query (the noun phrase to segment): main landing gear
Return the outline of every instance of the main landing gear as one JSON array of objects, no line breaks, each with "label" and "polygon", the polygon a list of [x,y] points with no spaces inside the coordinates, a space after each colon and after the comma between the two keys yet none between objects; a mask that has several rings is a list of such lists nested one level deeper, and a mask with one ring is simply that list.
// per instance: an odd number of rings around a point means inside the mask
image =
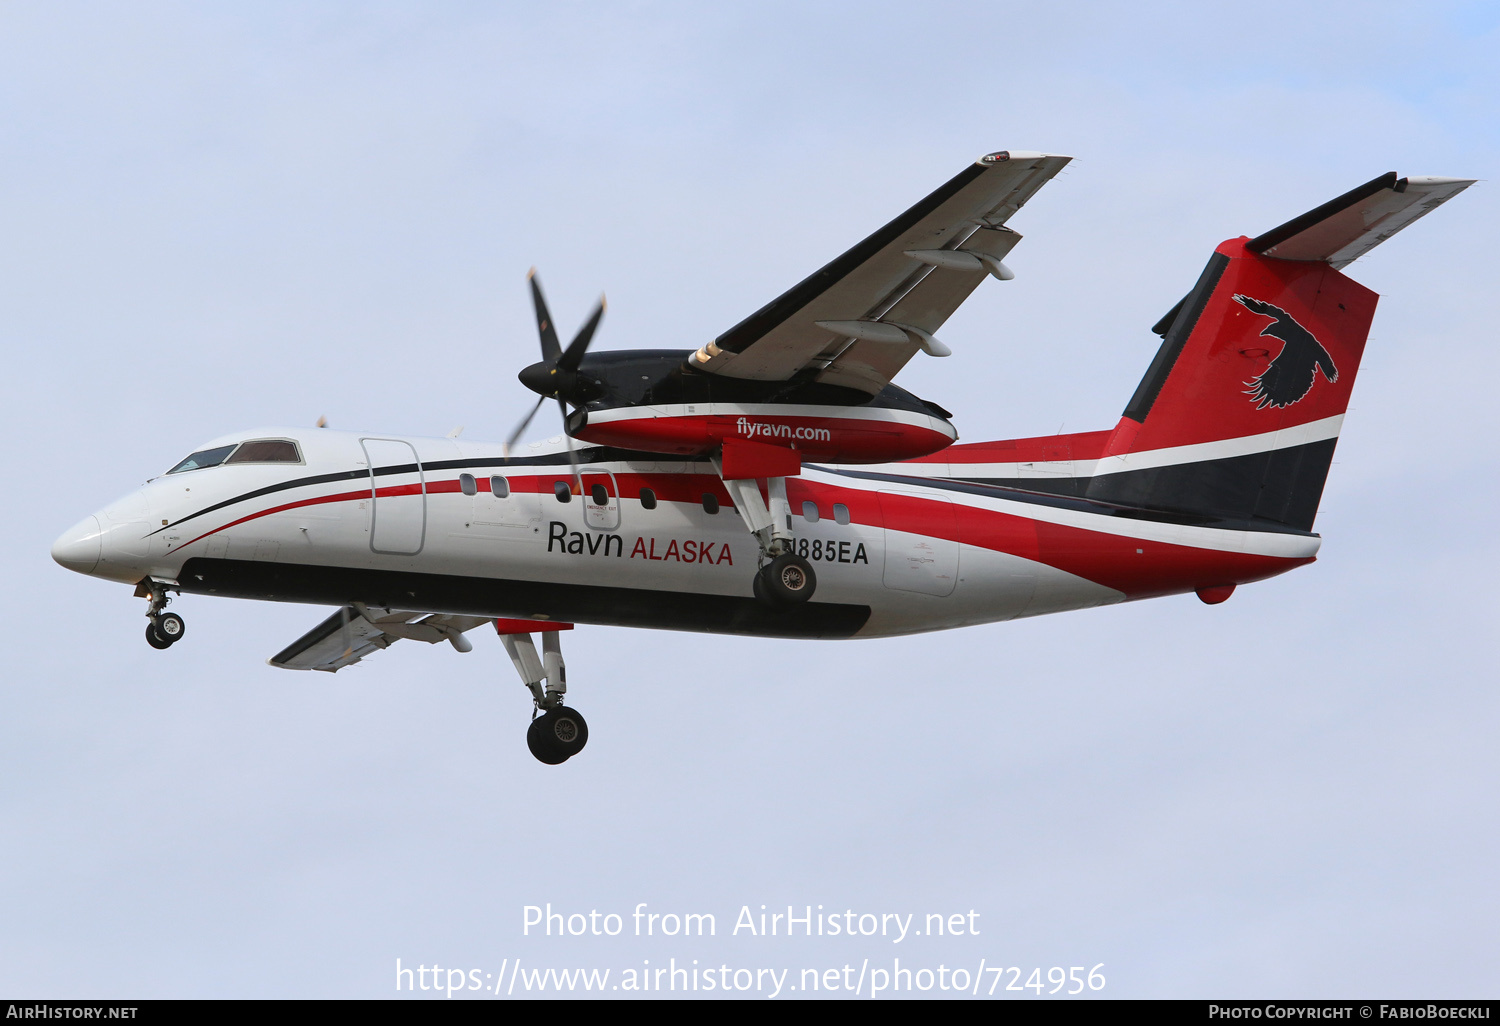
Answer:
[{"label": "main landing gear", "polygon": [[[583,749],[588,739],[588,726],[581,714],[563,703],[567,691],[565,665],[560,648],[559,632],[572,629],[573,624],[530,621],[497,620],[495,626],[518,673],[533,697],[534,713],[526,735],[528,749],[540,762],[550,765],[561,764]],[[540,658],[529,631],[540,631],[542,638],[542,654]]]},{"label": "main landing gear", "polygon": [[815,576],[811,566],[807,560],[791,552],[782,552],[760,567],[755,578],[755,589],[757,597],[773,606],[784,607],[804,602],[810,598],[816,586]]},{"label": "main landing gear", "polygon": [[791,528],[791,511],[786,496],[785,477],[765,477],[769,502],[762,496],[758,480],[723,478],[723,462],[716,460],[716,466],[737,510],[759,544],[760,552],[753,588],[755,596],[764,604],[781,610],[808,601],[816,589],[816,576],[809,561],[792,551],[794,538]]},{"label": "main landing gear", "polygon": [[148,622],[145,634],[148,644],[159,650],[167,649],[185,635],[185,622],[178,614],[163,612],[170,599],[167,593],[168,584],[147,579],[137,586],[136,596],[149,599],[147,612]]}]

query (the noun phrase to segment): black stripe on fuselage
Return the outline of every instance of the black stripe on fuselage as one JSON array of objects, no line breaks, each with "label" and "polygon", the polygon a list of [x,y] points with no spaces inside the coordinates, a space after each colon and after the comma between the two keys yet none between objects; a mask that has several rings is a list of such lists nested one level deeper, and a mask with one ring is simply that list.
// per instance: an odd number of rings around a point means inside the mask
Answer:
[{"label": "black stripe on fuselage", "polygon": [[1108,504],[1114,515],[1155,518],[1241,530],[1311,533],[1337,440],[1325,440],[1252,454],[1088,477],[966,479],[1001,488],[1017,488],[1069,497],[1077,501]]},{"label": "black stripe on fuselage", "polygon": [[[809,464],[807,468],[842,477],[920,486],[1073,510],[1098,515],[1233,530],[1309,534],[1311,522],[1304,493],[1283,507],[1300,519],[1271,522],[1239,512],[1207,512],[1190,501],[1195,480],[1202,481],[1205,462],[1104,476],[1012,479],[1006,478],[937,478],[861,471]],[[1286,479],[1288,466],[1305,477],[1315,476],[1319,465],[1324,478],[1331,460],[1332,440],[1328,444],[1327,460],[1290,455],[1301,447],[1208,463],[1244,464],[1223,468],[1226,482],[1241,476],[1260,457],[1275,471],[1262,475],[1262,480]],[[369,470],[359,470],[301,478],[258,489],[212,505],[156,530],[155,534],[235,504],[277,492],[324,483],[368,478]],[[423,470],[454,470],[514,467],[560,467],[569,465],[566,452],[535,457],[489,458],[436,461],[422,465]],[[618,462],[658,462],[660,454],[591,446],[576,453],[580,464]],[[1137,483],[1148,479],[1159,484],[1154,493],[1167,497],[1146,506],[1113,498],[1153,490]],[[377,468],[376,476],[416,473],[418,466],[412,464]],[[678,457],[670,462],[709,463],[708,457]],[[1311,502],[1313,514],[1322,488],[1320,478]],[[1235,486],[1225,484],[1213,489],[1218,495]],[[1306,480],[1301,491],[1305,493],[1312,483]],[[1264,500],[1262,507],[1270,510],[1272,503]],[[1127,479],[1108,484],[1110,478]],[[1174,499],[1182,505],[1165,504]]]},{"label": "black stripe on fuselage", "polygon": [[[542,456],[457,459],[378,467],[373,472],[376,477],[442,470],[489,469],[509,467],[570,466],[571,462],[567,452]],[[315,485],[371,478],[371,472],[367,467],[353,470],[293,479],[246,492],[203,508],[157,529],[154,534],[239,503],[283,491]],[[592,463],[611,462],[657,462],[667,459],[673,462],[710,462],[708,457],[665,457],[661,454],[599,446],[575,450],[574,457],[580,466]]]},{"label": "black stripe on fuselage", "polygon": [[[955,480],[1005,492],[1006,498],[1065,507],[1103,515],[1236,530],[1310,534],[1337,441],[1333,438],[1251,454],[1087,477],[1061,476],[1054,478],[961,478]],[[910,481],[964,489],[952,479],[905,478]]]},{"label": "black stripe on fuselage", "polygon": [[[1077,491],[1105,478],[1010,479],[970,478],[938,478],[887,474],[818,467],[822,471],[836,475],[908,486],[917,486],[1074,511],[1100,516],[1229,530],[1291,534],[1309,536],[1309,530],[1267,520],[1206,512],[1193,508],[1158,508],[1115,503],[1092,496],[1080,497]],[[1189,464],[1185,467],[1202,467],[1202,464]]]},{"label": "black stripe on fuselage", "polygon": [[754,598],[695,593],[473,577],[372,569],[363,569],[197,557],[187,560],[178,578],[181,591],[229,597],[345,606],[358,602],[371,606],[487,617],[538,619],[616,626],[801,639],[840,639],[852,637],[869,620],[870,606],[811,601],[785,610],[771,609]]},{"label": "black stripe on fuselage", "polygon": [[1311,531],[1338,439],[1329,439],[1245,455],[1096,476],[1088,485],[1088,499],[1144,508],[1188,510],[1246,520],[1254,524],[1273,523],[1304,532]]}]

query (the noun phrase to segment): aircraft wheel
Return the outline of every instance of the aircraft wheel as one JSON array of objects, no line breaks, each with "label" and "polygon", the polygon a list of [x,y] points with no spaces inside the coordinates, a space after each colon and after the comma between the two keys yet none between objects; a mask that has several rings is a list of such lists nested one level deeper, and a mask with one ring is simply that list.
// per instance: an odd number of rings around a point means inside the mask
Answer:
[{"label": "aircraft wheel", "polygon": [[172,643],[157,633],[156,625],[153,623],[148,623],[146,629],[146,640],[154,649],[161,650],[167,649]]},{"label": "aircraft wheel", "polygon": [[769,593],[762,572],[758,571],[753,577],[753,592],[756,599],[764,605],[778,609],[778,603]]},{"label": "aircraft wheel", "polygon": [[527,732],[527,745],[533,756],[545,764],[552,765],[560,764],[583,749],[588,739],[588,728],[585,720],[577,711],[565,706],[561,706],[546,712],[532,721]]},{"label": "aircraft wheel", "polygon": [[816,587],[815,574],[809,562],[804,558],[792,553],[784,553],[776,557],[759,572],[764,591],[776,602],[783,605],[790,605],[808,601]]},{"label": "aircraft wheel", "polygon": [[173,613],[164,613],[155,619],[154,626],[158,635],[169,644],[173,644],[182,639],[185,632],[185,623],[181,617]]}]

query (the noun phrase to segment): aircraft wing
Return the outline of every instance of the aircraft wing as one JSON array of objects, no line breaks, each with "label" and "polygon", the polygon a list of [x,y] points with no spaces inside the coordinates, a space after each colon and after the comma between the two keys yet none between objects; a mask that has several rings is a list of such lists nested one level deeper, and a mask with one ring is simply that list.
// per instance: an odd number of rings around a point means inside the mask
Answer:
[{"label": "aircraft wing", "polygon": [[460,651],[468,651],[471,646],[462,636],[464,632],[489,622],[489,618],[385,609],[355,604],[336,611],[305,635],[268,660],[270,665],[285,669],[337,671],[404,638],[432,643],[448,640]]},{"label": "aircraft wing", "polygon": [[949,352],[932,335],[988,274],[1005,280],[1010,274],[1001,261],[1020,238],[1005,222],[1043,185],[1068,163],[1071,157],[1016,151],[987,154],[882,228],[698,351],[689,359],[694,368],[738,378],[782,381],[810,367],[820,370],[816,380],[879,392],[918,350],[944,356]]}]

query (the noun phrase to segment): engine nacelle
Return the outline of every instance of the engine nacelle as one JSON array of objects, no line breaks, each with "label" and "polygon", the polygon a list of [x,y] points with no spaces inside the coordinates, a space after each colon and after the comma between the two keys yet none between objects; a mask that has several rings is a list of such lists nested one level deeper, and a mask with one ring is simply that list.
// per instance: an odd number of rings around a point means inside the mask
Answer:
[{"label": "engine nacelle", "polygon": [[883,463],[911,459],[939,451],[957,441],[957,430],[945,419],[909,410],[872,407],[838,407],[711,403],[619,408],[588,412],[586,423],[574,426],[573,436],[591,443],[676,455],[699,455],[717,450],[729,439],[793,449],[803,461],[851,464]]}]

